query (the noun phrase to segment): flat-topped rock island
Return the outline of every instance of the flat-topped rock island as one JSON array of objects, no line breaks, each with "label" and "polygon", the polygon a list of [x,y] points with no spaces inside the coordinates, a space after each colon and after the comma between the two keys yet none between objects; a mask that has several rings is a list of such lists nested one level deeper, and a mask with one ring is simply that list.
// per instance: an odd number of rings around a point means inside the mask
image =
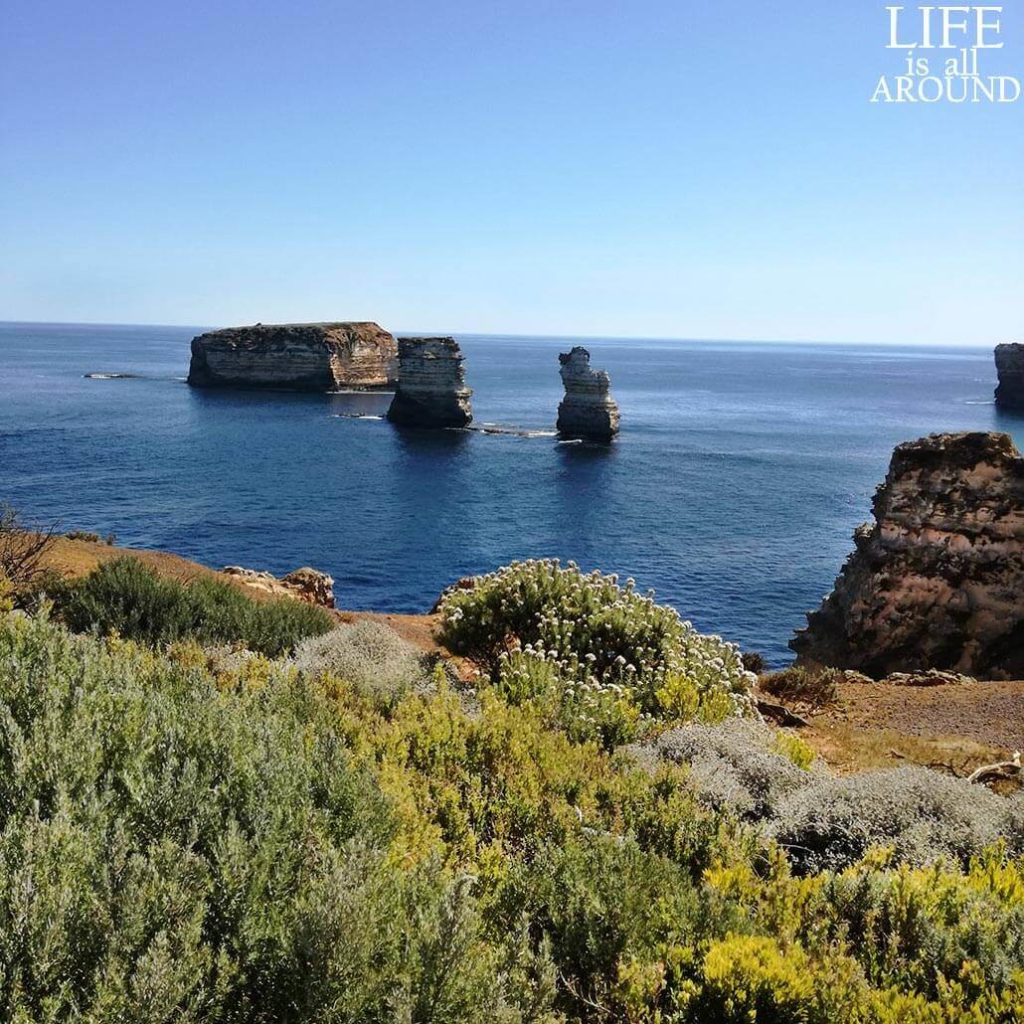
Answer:
[{"label": "flat-topped rock island", "polygon": [[393,336],[374,322],[331,322],[320,323],[267,325],[261,324],[215,330],[198,336],[192,340],[188,383],[193,387],[260,389],[326,392],[347,389],[385,389],[395,383],[397,344]]}]

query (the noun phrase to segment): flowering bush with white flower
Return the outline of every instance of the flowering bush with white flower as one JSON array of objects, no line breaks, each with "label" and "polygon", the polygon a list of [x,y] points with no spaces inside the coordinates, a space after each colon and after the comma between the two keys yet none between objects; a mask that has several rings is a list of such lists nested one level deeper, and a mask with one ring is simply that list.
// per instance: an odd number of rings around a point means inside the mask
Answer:
[{"label": "flowering bush with white flower", "polygon": [[514,563],[477,579],[472,587],[450,591],[442,597],[440,640],[453,652],[471,660],[510,703],[547,702],[568,731],[580,738],[599,737],[609,746],[632,738],[641,724],[658,718],[683,719],[700,716],[720,718],[742,711],[754,677],[744,669],[738,648],[716,636],[701,635],[671,607],[655,604],[653,593],[639,594],[632,578],[620,587],[617,575],[583,574],[573,562],[564,567],[556,560],[533,560]]}]

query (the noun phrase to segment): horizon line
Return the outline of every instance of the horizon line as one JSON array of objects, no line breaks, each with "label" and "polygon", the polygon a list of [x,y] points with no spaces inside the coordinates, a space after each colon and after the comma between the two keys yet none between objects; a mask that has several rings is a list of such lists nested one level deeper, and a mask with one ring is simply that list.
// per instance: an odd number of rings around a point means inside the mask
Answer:
[{"label": "horizon line", "polygon": [[[395,336],[472,336],[517,339],[582,340],[640,342],[663,342],[746,345],[802,345],[898,347],[970,348],[993,348],[1002,342],[966,341],[865,341],[795,338],[790,339],[778,338],[693,337],[660,335],[604,335],[573,333],[531,333],[448,329],[443,331],[430,331],[392,330],[388,332]],[[141,322],[0,319],[0,326],[109,327],[114,328],[163,328],[197,330],[217,330],[221,328],[201,324]],[[263,326],[279,326],[290,323],[313,324],[362,321],[322,321],[283,321],[279,324],[268,323]],[[237,326],[254,326],[257,322]]]}]

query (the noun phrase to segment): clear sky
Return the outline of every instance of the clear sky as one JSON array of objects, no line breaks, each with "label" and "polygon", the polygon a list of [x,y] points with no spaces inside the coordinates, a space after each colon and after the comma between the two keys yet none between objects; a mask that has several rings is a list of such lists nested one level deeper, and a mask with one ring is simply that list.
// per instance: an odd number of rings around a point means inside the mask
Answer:
[{"label": "clear sky", "polygon": [[[375,319],[391,329],[664,337],[991,344],[1024,336],[1024,105],[871,105],[878,76],[898,73],[903,59],[887,49],[886,5],[875,0],[290,0],[116,0],[3,0],[0,10],[0,319],[224,325],[257,321]],[[1002,51],[987,57],[987,71],[1024,75],[1024,0],[1005,0]]]}]

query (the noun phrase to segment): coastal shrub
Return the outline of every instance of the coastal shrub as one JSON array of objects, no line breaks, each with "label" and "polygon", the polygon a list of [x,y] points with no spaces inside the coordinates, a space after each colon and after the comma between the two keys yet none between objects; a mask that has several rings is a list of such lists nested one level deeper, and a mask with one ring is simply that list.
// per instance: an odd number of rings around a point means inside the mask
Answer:
[{"label": "coastal shrub", "polygon": [[468,657],[510,701],[546,700],[558,719],[583,737],[601,738],[608,746],[629,738],[640,721],[660,717],[690,717],[704,707],[713,718],[739,711],[754,677],[743,668],[738,649],[715,636],[702,636],[672,608],[655,604],[652,595],[638,594],[633,579],[620,586],[616,576],[582,572],[572,563],[563,568],[555,559],[515,563],[476,580],[473,588],[448,591],[440,601],[441,626],[438,638],[454,653]]},{"label": "coastal shrub", "polygon": [[429,674],[423,654],[383,623],[364,620],[354,623],[340,625],[328,633],[304,639],[296,646],[291,662],[301,671],[313,676],[330,674],[350,684],[362,694],[389,703],[394,701],[413,689],[423,689],[429,681]]},{"label": "coastal shrub", "polygon": [[100,537],[97,533],[90,529],[70,529],[65,536],[70,541],[87,541],[91,544],[104,544],[109,547],[114,547],[118,540],[114,534],[109,534],[104,537]]},{"label": "coastal shrub", "polygon": [[129,642],[76,636],[42,620],[0,619],[0,1015],[4,1021],[171,1020],[219,1022],[416,1020],[461,1024],[533,1019],[518,1014],[516,1001],[535,997],[525,979],[510,993],[505,962],[517,953],[516,941],[488,941],[469,880],[431,859],[404,868],[389,857],[394,817],[368,770],[354,763],[338,731],[336,707],[313,683],[280,668],[225,690],[203,673]]},{"label": "coastal shrub", "polygon": [[773,817],[783,799],[807,785],[811,778],[807,772],[814,755],[804,746],[794,747],[793,738],[752,720],[731,719],[717,725],[691,724],[664,732],[652,745],[660,757],[676,763],[689,765],[691,783],[699,797],[709,805],[753,819]]},{"label": "coastal shrub", "polygon": [[1010,832],[1014,805],[985,788],[923,768],[908,766],[841,777],[816,777],[786,796],[777,806],[770,831],[802,871],[841,869],[855,862],[876,845],[891,848],[901,862],[919,865],[946,858],[964,864],[992,843],[1006,837],[1019,853],[1024,845],[1024,835]]},{"label": "coastal shrub", "polygon": [[765,672],[767,668],[767,664],[763,655],[758,652],[748,651],[741,654],[741,662],[746,670],[756,675],[760,675]]},{"label": "coastal shrub", "polygon": [[842,672],[833,668],[817,669],[813,670],[795,666],[761,676],[758,683],[762,690],[784,701],[805,704],[815,708],[827,706],[835,702],[838,696],[838,685],[842,678]]},{"label": "coastal shrub", "polygon": [[[779,806],[819,786],[819,771],[804,771],[778,749],[781,733],[746,720],[674,728],[640,749],[649,762],[566,736],[531,696],[513,706],[488,686],[472,713],[444,679],[382,699],[331,672],[296,672],[295,663],[182,641],[162,650],[123,639],[75,635],[44,618],[0,613],[0,1020],[188,1020],[210,1024],[419,1021],[441,1024],[593,1024],[598,1021],[692,1024],[739,1021],[1011,1024],[1024,995],[1024,864],[1019,845],[1021,804],[988,795],[1004,841],[964,860],[943,856],[920,868],[901,863],[900,846],[876,847],[842,870],[816,871],[771,843],[728,802],[711,809],[694,784],[693,762],[714,755],[752,793],[744,752],[775,758],[770,771],[805,780]],[[763,806],[779,817],[770,782]],[[959,782],[976,801],[987,791]]]},{"label": "coastal shrub", "polygon": [[60,616],[75,631],[116,632],[121,636],[157,646],[189,638],[206,643],[241,642],[253,650],[273,657],[291,650],[303,638],[328,632],[335,623],[325,610],[286,598],[262,603],[253,600],[228,583],[200,578],[187,584],[161,576],[135,558],[124,556],[104,563],[82,579],[66,586],[56,603]]},{"label": "coastal shrub", "polygon": [[[938,1000],[956,995],[958,1001],[970,1003],[984,996],[986,987],[1011,988],[1024,985],[1021,965],[1024,960],[1024,861],[1008,857],[1004,848],[990,847],[971,860],[963,873],[940,863],[922,868],[889,865],[886,855],[860,862],[838,875],[826,876],[819,885],[810,909],[832,942],[843,937],[854,950],[869,982],[880,987],[893,986]],[[956,982],[961,993],[950,991],[948,982]],[[806,934],[812,926],[809,919],[803,927]]]}]

